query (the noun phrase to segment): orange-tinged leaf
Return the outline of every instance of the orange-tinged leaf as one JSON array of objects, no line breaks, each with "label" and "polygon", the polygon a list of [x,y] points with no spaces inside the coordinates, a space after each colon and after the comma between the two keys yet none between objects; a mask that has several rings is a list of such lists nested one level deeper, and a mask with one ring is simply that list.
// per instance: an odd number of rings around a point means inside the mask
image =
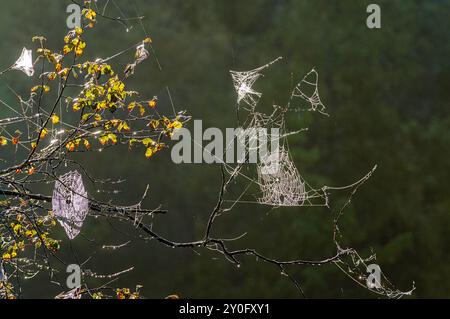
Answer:
[{"label": "orange-tinged leaf", "polygon": [[81,48],[77,48],[75,51],[76,56],[81,56],[83,53],[83,49]]},{"label": "orange-tinged leaf", "polygon": [[90,142],[86,139],[85,138],[83,143],[86,149],[89,150],[91,146],[90,147]]},{"label": "orange-tinged leaf", "polygon": [[53,80],[55,79],[57,75],[56,72],[51,72],[47,74],[47,76],[49,80]]},{"label": "orange-tinged leaf", "polygon": [[108,139],[107,135],[105,135],[98,138],[98,139],[101,145],[105,145],[107,143]]},{"label": "orange-tinged leaf", "polygon": [[66,148],[69,152],[73,152],[75,149],[75,143],[73,142],[69,142],[66,144]]},{"label": "orange-tinged leaf", "polygon": [[47,128],[43,128],[40,133],[40,139],[46,138],[44,137],[48,134],[48,130]]}]

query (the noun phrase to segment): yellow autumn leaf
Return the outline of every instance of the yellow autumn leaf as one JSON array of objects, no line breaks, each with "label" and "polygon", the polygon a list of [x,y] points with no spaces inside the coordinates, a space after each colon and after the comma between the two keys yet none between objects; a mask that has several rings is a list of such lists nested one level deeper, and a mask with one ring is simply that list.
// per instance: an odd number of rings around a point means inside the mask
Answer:
[{"label": "yellow autumn leaf", "polygon": [[59,123],[60,119],[58,115],[54,114],[52,114],[51,119],[52,123],[55,124]]},{"label": "yellow autumn leaf", "polygon": [[152,100],[148,102],[148,103],[151,108],[155,108],[156,106],[156,101],[157,100],[153,99]]},{"label": "yellow autumn leaf", "polygon": [[57,75],[56,72],[49,72],[47,76],[49,80],[53,80],[55,79]]},{"label": "yellow autumn leaf", "polygon": [[94,113],[85,113],[84,115],[83,113],[82,120],[83,122],[87,121],[93,114]]},{"label": "yellow autumn leaf", "polygon": [[139,106],[140,115],[143,116],[145,114],[145,110],[144,106],[143,106],[140,104],[138,104]]},{"label": "yellow autumn leaf", "polygon": [[69,71],[69,68],[65,68],[58,72],[59,75],[64,78],[68,75]]},{"label": "yellow autumn leaf", "polygon": [[117,138],[115,134],[111,133],[108,134],[108,139],[114,144],[118,143],[117,142]]},{"label": "yellow autumn leaf", "polygon": [[147,147],[151,146],[155,144],[155,141],[151,138],[145,138],[141,141],[143,145]]},{"label": "yellow autumn leaf", "polygon": [[98,139],[101,145],[105,145],[107,143],[108,139],[107,135],[105,135],[98,138]]},{"label": "yellow autumn leaf", "polygon": [[8,141],[5,137],[1,136],[0,139],[0,146],[4,146],[8,144]]},{"label": "yellow autumn leaf", "polygon": [[134,107],[135,109],[136,103],[137,102],[131,102],[128,106],[128,110],[129,112],[133,111]]},{"label": "yellow autumn leaf", "polygon": [[148,159],[149,158],[154,155],[155,152],[154,151],[152,147],[151,147],[147,148],[147,149],[145,153],[145,155]]},{"label": "yellow autumn leaf", "polygon": [[14,233],[17,235],[18,235],[22,227],[20,224],[16,224],[13,228]]},{"label": "yellow autumn leaf", "polygon": [[66,55],[71,52],[72,49],[71,48],[69,45],[65,45],[63,48],[63,54]]},{"label": "yellow autumn leaf", "polygon": [[86,18],[92,21],[95,21],[96,15],[97,15],[95,11],[91,9],[87,9],[85,15]]},{"label": "yellow autumn leaf", "polygon": [[139,142],[137,139],[133,138],[129,140],[129,145],[130,147],[134,145],[135,143]]},{"label": "yellow autumn leaf", "polygon": [[75,149],[75,143],[71,142],[69,142],[66,144],[66,148],[69,152],[73,152]]},{"label": "yellow autumn leaf", "polygon": [[48,130],[47,128],[43,128],[41,131],[39,137],[40,135],[40,139],[46,138],[44,137],[48,134]]},{"label": "yellow autumn leaf", "polygon": [[149,126],[150,126],[154,129],[156,129],[159,125],[159,121],[154,119],[152,119],[149,124]]},{"label": "yellow autumn leaf", "polygon": [[80,103],[76,102],[73,104],[73,110],[76,111],[80,110],[82,106],[81,105]]},{"label": "yellow autumn leaf", "polygon": [[130,129],[130,128],[126,122],[124,121],[122,121],[118,126],[118,128],[117,128],[120,133],[122,130],[127,131],[131,130]]},{"label": "yellow autumn leaf", "polygon": [[77,46],[80,41],[80,39],[78,38],[74,38],[71,42],[72,45]]},{"label": "yellow autumn leaf", "polygon": [[83,53],[83,49],[81,48],[77,48],[75,51],[76,56],[81,56]]},{"label": "yellow autumn leaf", "polygon": [[117,137],[116,135],[112,133],[108,133],[108,134],[102,136],[98,138],[100,143],[103,145],[104,145],[108,142],[111,141],[112,144],[116,144],[117,142]]},{"label": "yellow autumn leaf", "polygon": [[169,128],[177,129],[182,128],[182,123],[180,121],[176,120],[174,121],[168,125],[168,129]]},{"label": "yellow autumn leaf", "polygon": [[2,255],[2,259],[5,260],[10,260],[11,259],[11,255],[9,253],[5,253]]}]

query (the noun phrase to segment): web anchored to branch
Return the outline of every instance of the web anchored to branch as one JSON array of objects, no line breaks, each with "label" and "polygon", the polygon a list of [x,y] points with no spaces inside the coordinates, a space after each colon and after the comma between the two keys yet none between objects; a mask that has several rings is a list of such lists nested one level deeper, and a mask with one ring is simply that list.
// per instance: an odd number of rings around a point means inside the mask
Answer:
[{"label": "web anchored to branch", "polygon": [[[324,186],[315,188],[308,184],[300,174],[294,163],[289,148],[287,137],[307,130],[303,128],[290,132],[286,130],[285,118],[288,111],[312,111],[328,116],[319,94],[319,73],[314,69],[307,73],[294,88],[285,107],[274,105],[271,114],[265,114],[255,109],[263,93],[257,92],[252,86],[262,75],[263,71],[282,58],[277,59],[263,66],[250,71],[242,72],[230,71],[237,94],[237,107],[243,103],[250,107],[243,108],[247,111],[243,127],[247,129],[258,128],[278,128],[282,133],[276,137],[267,135],[267,143],[275,139],[279,139],[281,146],[262,157],[256,167],[256,177],[243,171],[243,167],[248,165],[251,169],[252,164],[248,163],[235,165],[223,164],[225,172],[229,173],[229,178],[224,184],[222,190],[226,190],[231,181],[239,178],[256,185],[259,191],[255,201],[245,199],[250,186],[246,187],[238,198],[234,200],[222,200],[233,204],[225,212],[239,204],[257,204],[268,205],[274,208],[285,206],[291,207],[314,206],[326,207],[331,210],[330,198],[336,191],[348,191],[349,197],[345,204],[339,209],[333,222],[334,232],[333,240],[337,252],[335,256],[321,261],[277,261],[261,255],[254,250],[244,250],[251,253],[267,262],[274,263],[279,266],[297,264],[319,265],[329,263],[333,263],[343,272],[360,285],[378,294],[393,298],[398,298],[411,294],[414,289],[405,292],[395,289],[388,279],[382,274],[383,282],[376,285],[365,285],[368,278],[366,262],[375,260],[375,254],[365,259],[361,257],[354,248],[342,248],[341,240],[343,236],[339,230],[339,222],[352,197],[356,194],[357,190],[367,181],[376,169],[375,167],[361,179],[349,185],[337,187]],[[260,147],[249,140],[246,145],[248,150]],[[298,288],[303,292],[297,281],[288,275]]]},{"label": "web anchored to branch", "polygon": [[76,171],[66,173],[55,182],[55,186],[53,194],[52,203],[53,212],[71,240],[74,238],[80,233],[81,227],[89,209],[87,194],[84,188],[81,174]]},{"label": "web anchored to branch", "polygon": [[[50,272],[51,282],[64,287],[65,278],[58,278],[52,260],[66,266],[59,253],[60,241],[47,236],[58,220],[70,239],[85,239],[97,249],[115,250],[127,246],[132,240],[155,241],[170,248],[208,249],[222,255],[231,263],[240,266],[242,256],[249,255],[274,266],[291,280],[304,296],[304,291],[296,279],[287,272],[287,267],[296,265],[313,266],[329,264],[337,266],[351,278],[360,284],[367,278],[366,263],[374,258],[363,258],[352,248],[344,247],[338,223],[356,191],[372,176],[374,169],[352,184],[340,187],[313,187],[302,177],[289,148],[288,137],[307,130],[303,128],[288,131],[286,125],[286,116],[289,111],[308,111],[327,114],[319,93],[319,74],[313,69],[295,86],[286,106],[274,106],[268,115],[257,108],[263,94],[253,87],[266,70],[281,59],[281,57],[251,71],[230,71],[237,96],[237,111],[246,114],[241,126],[245,129],[277,128],[282,134],[266,134],[263,141],[269,143],[276,140],[280,145],[255,164],[244,161],[237,164],[223,163],[221,167],[222,179],[216,205],[212,208],[202,236],[196,241],[180,242],[166,238],[154,230],[152,218],[154,214],[166,212],[159,209],[145,209],[141,207],[148,188],[137,205],[125,206],[98,201],[87,193],[83,181],[89,180],[99,193],[99,185],[116,185],[122,181],[98,180],[68,153],[75,152],[85,153],[104,150],[118,144],[130,146],[138,144],[145,149],[145,156],[150,157],[167,146],[160,141],[165,137],[171,137],[174,130],[181,127],[188,118],[173,109],[173,117],[161,116],[156,107],[156,98],[137,101],[133,98],[137,92],[125,90],[125,80],[155,52],[140,17],[136,18],[145,33],[144,40],[107,58],[80,62],[85,46],[83,33],[89,31],[96,22],[96,16],[121,23],[129,31],[132,25],[130,19],[109,17],[105,13],[107,6],[114,5],[121,11],[114,0],[107,1],[102,11],[97,3],[86,0],[83,7],[86,20],[85,27],[71,30],[64,39],[66,45],[57,52],[44,46],[45,38],[36,36],[38,59],[50,65],[51,72],[40,72],[38,84],[31,89],[29,100],[24,100],[11,89],[18,99],[17,107],[0,101],[14,115],[0,121],[0,147],[9,147],[12,157],[0,161],[0,210],[0,243],[2,258],[0,269],[0,297],[10,297],[14,293],[10,278],[18,278],[16,283],[20,289],[20,278],[31,279],[44,270]],[[311,260],[297,258],[281,260],[267,256],[252,248],[230,249],[230,240],[236,245],[243,236],[228,238],[214,236],[214,226],[221,215],[244,203],[267,205],[274,209],[281,206],[290,207],[319,206],[331,209],[329,200],[335,191],[346,191],[350,194],[346,203],[338,210],[333,221],[335,253],[326,258]],[[128,237],[125,244],[108,244],[86,237],[81,228],[87,217],[103,217],[115,230],[113,220],[134,226],[132,233],[118,232]],[[84,266],[90,258],[80,263],[84,277],[108,279],[108,283],[91,289],[85,279],[81,288],[62,293],[59,297],[75,298],[105,289],[110,282],[133,267],[107,275],[98,274]],[[16,68],[31,77],[35,71],[29,50],[24,49],[17,62],[0,74]],[[367,287],[376,293],[391,297],[399,297],[412,293],[396,290],[386,278],[381,286]],[[134,57],[124,70],[118,71],[106,62],[134,50]],[[237,200],[224,199],[241,178],[248,183]],[[31,185],[54,184],[53,196],[33,193]],[[248,151],[260,150],[261,144],[251,139],[244,142]],[[35,259],[19,255],[25,246],[35,250]],[[54,103],[43,103],[45,93],[51,100],[50,86],[54,96]],[[80,116],[65,116],[71,108],[74,112],[82,110]],[[247,195],[252,186],[259,190],[256,195]],[[76,89],[76,95],[68,96],[69,87]],[[161,71],[161,66],[154,54],[155,61]],[[16,238],[26,238],[26,244]],[[171,102],[170,90],[166,88]]]}]

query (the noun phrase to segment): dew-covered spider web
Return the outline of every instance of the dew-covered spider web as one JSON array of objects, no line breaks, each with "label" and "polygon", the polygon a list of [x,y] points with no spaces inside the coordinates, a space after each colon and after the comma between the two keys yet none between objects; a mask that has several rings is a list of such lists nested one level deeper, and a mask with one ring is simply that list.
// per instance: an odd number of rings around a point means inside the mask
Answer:
[{"label": "dew-covered spider web", "polygon": [[257,199],[259,203],[268,205],[279,206],[302,206],[307,196],[307,192],[305,190],[305,184],[300,175],[294,163],[289,157],[288,153],[283,147],[277,152],[273,152],[270,154],[257,165],[258,182],[261,192],[261,197]]},{"label": "dew-covered spider web", "polygon": [[89,210],[89,204],[86,191],[84,187],[81,174],[76,171],[71,171],[61,176],[55,183],[52,200],[52,209],[57,219],[64,229],[67,235],[70,239],[74,239],[80,232],[81,228]]},{"label": "dew-covered spider web", "polygon": [[295,107],[300,110],[302,110],[301,103],[297,106],[291,104],[291,102],[294,102],[299,99],[307,102],[306,111],[316,111],[325,115],[329,115],[325,111],[326,107],[322,102],[319,93],[319,88],[318,84],[319,80],[319,76],[316,70],[313,69],[305,75],[301,81],[297,84],[292,93],[289,105],[291,108]]},{"label": "dew-covered spider web", "polygon": [[[261,151],[260,148],[277,140],[276,144],[281,146],[274,151],[259,153],[267,156],[260,156],[260,161],[253,167],[256,175],[245,173],[243,169],[246,163],[235,165],[224,163],[225,169],[230,175],[238,175],[258,186],[259,192],[255,199],[254,203],[272,206],[327,206],[328,202],[327,194],[322,188],[314,189],[303,179],[293,161],[289,149],[287,137],[307,131],[307,127],[291,131],[286,130],[285,119],[286,112],[295,108],[290,104],[294,99],[300,98],[311,104],[306,111],[317,111],[324,114],[325,107],[320,99],[318,91],[318,73],[314,70],[308,73],[295,87],[285,108],[277,105],[272,105],[272,112],[267,114],[256,109],[262,93],[254,89],[255,82],[263,76],[264,71],[283,58],[279,57],[266,64],[249,71],[230,71],[236,92],[236,98],[238,111],[242,104],[247,105],[241,108],[247,112],[247,117],[242,126],[244,130],[253,130],[266,129],[265,134],[258,136],[258,143],[250,139],[245,144],[247,151]],[[270,134],[270,130],[274,128],[279,129],[279,134],[275,136]],[[227,145],[225,152],[229,151],[232,145]],[[244,202],[252,202],[248,200]]]},{"label": "dew-covered spider web", "polygon": [[[265,113],[257,109],[262,93],[254,89],[255,82],[263,76],[262,72],[282,58],[277,58],[271,62],[249,71],[230,71],[236,92],[237,112],[243,103],[247,106],[240,109],[246,112],[246,117],[240,126],[245,129],[278,128],[279,135],[264,134],[262,139],[258,134],[257,143],[250,138],[245,144],[248,152],[259,148],[266,143],[271,144],[275,139],[277,147],[259,158],[259,162],[255,164],[248,162],[234,164],[223,163],[224,171],[229,174],[231,178],[244,181],[246,185],[243,190],[238,190],[239,197],[223,201],[231,204],[227,211],[239,204],[256,204],[268,206],[274,209],[281,207],[324,207],[334,214],[333,225],[334,233],[333,238],[337,251],[334,263],[340,270],[360,285],[377,294],[386,296],[390,298],[400,298],[406,295],[410,295],[414,289],[404,292],[395,288],[382,273],[383,284],[379,286],[366,286],[365,282],[368,277],[367,272],[368,263],[376,259],[375,253],[367,258],[362,258],[354,248],[342,248],[341,243],[342,236],[339,229],[339,220],[359,188],[369,179],[375,170],[376,166],[361,178],[350,184],[343,186],[329,186],[325,185],[314,187],[305,180],[300,173],[289,148],[288,137],[309,130],[305,128],[297,128],[289,131],[286,126],[286,115],[292,111],[316,112],[328,116],[326,108],[319,94],[319,74],[314,68],[304,76],[294,87],[285,106],[272,105],[271,113]],[[337,192],[346,192],[349,196],[342,207],[339,200],[332,204],[331,198]],[[233,147],[228,144],[225,149],[225,153]],[[256,188],[256,193],[249,194],[249,190]],[[234,185],[241,185],[237,181]]]},{"label": "dew-covered spider web", "polygon": [[256,81],[263,75],[261,72],[269,67],[274,63],[282,59],[280,57],[262,66],[252,70],[248,71],[230,71],[235,89],[237,94],[237,105],[239,106],[241,102],[246,103],[250,110],[254,110],[260,99],[262,95],[262,93],[255,90],[253,87]]}]

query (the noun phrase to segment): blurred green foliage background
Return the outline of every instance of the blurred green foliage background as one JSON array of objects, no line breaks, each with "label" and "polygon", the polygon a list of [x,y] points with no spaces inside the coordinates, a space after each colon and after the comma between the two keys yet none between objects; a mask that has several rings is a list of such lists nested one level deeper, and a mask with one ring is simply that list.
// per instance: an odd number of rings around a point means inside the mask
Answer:
[{"label": "blurred green foliage background", "polygon": [[[399,289],[409,290],[414,280],[417,287],[414,298],[450,297],[450,260],[448,232],[450,228],[450,118],[448,102],[450,98],[450,1],[376,1],[382,8],[382,29],[370,30],[366,25],[368,1],[282,0],[165,0],[116,0],[109,3],[106,13],[111,16],[146,16],[143,25],[152,38],[157,57],[163,68],[159,70],[155,56],[140,65],[128,86],[147,96],[158,95],[161,112],[172,110],[164,87],[170,87],[175,106],[212,127],[235,127],[235,94],[228,70],[249,70],[282,55],[283,61],[270,69],[256,85],[264,94],[261,105],[285,104],[293,84],[314,66],[319,71],[321,96],[331,117],[292,112],[288,124],[290,128],[309,127],[309,132],[290,139],[289,143],[301,174],[314,186],[350,184],[378,164],[377,171],[354,199],[343,220],[344,241],[367,256],[374,249],[382,269]],[[185,298],[247,297],[264,298],[300,298],[294,286],[274,267],[244,256],[239,270],[221,256],[202,250],[169,249],[155,242],[134,241],[125,248],[112,252],[101,250],[102,244],[120,244],[130,239],[121,232],[135,232],[133,228],[88,217],[83,230],[84,235],[71,242],[64,240],[62,256],[69,262],[80,262],[94,254],[87,266],[100,273],[112,273],[135,265],[134,271],[123,276],[114,285],[131,287],[142,283],[144,296],[158,299],[174,292]],[[98,193],[97,198],[123,204],[137,202],[148,183],[151,193],[146,203],[150,208],[160,204],[170,212],[154,218],[154,229],[169,238],[178,241],[199,239],[216,200],[220,184],[220,168],[216,165],[172,164],[169,150],[147,161],[141,152],[124,149],[77,157],[92,174],[100,178],[127,179],[121,185],[100,185],[107,190],[120,189],[120,194]],[[254,248],[274,258],[300,258],[321,259],[332,254],[332,215],[325,209],[287,208],[269,211],[267,207],[237,205],[234,210],[219,219],[213,231],[216,236],[233,237],[247,231],[247,236],[231,246]],[[46,35],[49,47],[60,48],[66,31],[66,8],[70,1],[49,1],[3,0],[0,23],[1,37],[0,61],[4,69],[14,62],[23,46],[30,47],[32,35]],[[299,281],[308,297],[377,297],[356,285],[333,265],[319,267],[292,267],[287,270]],[[87,54],[93,58],[109,56],[143,39],[146,33],[136,20],[130,20],[130,31],[118,23],[99,18],[96,28],[89,32]],[[24,97],[34,82],[19,72],[9,72],[0,83],[0,98],[14,105],[16,101],[6,82]],[[50,284],[47,273],[24,283],[23,297],[50,297],[60,292],[60,288]],[[131,57],[126,55],[115,60],[115,68],[123,68]],[[66,238],[58,225],[56,238]],[[97,186],[87,185],[92,194]],[[6,115],[4,107],[0,106],[0,115]],[[50,194],[50,187],[40,190]]]}]

